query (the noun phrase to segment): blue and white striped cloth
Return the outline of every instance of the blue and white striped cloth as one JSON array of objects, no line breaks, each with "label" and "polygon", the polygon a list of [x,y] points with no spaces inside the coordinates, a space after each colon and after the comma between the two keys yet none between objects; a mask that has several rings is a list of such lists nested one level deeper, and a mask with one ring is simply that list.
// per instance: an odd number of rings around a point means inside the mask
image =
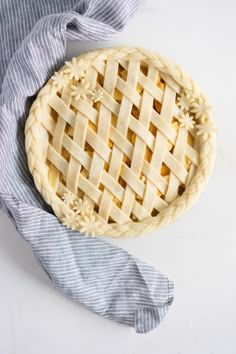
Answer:
[{"label": "blue and white striped cloth", "polygon": [[28,170],[24,145],[24,126],[30,106],[40,88],[56,69],[60,68],[64,62],[66,39],[93,40],[103,40],[110,39],[123,29],[140,4],[141,0],[43,0],[39,1],[29,0],[0,0],[0,21],[1,25],[0,44],[0,153],[0,206],[8,215],[23,238],[30,243],[39,262],[57,288],[99,315],[134,327],[138,333],[145,333],[156,327],[165,316],[173,300],[173,282],[156,270],[133,257],[123,250],[115,247],[98,238],[87,237],[82,234],[65,229],[60,223],[38,193]]}]

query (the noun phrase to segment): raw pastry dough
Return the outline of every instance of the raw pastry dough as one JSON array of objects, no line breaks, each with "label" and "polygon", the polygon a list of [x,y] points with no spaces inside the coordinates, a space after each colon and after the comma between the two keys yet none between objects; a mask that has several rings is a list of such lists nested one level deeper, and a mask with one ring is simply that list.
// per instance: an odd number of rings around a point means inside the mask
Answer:
[{"label": "raw pastry dough", "polygon": [[32,106],[25,128],[27,154],[29,167],[34,179],[36,186],[61,222],[67,227],[92,235],[102,235],[115,237],[136,235],[164,227],[181,215],[196,201],[212,169],[215,151],[215,128],[211,113],[211,108],[206,97],[193,80],[177,65],[155,53],[139,48],[122,47],[96,50],[74,58],[52,77],[41,90]]}]

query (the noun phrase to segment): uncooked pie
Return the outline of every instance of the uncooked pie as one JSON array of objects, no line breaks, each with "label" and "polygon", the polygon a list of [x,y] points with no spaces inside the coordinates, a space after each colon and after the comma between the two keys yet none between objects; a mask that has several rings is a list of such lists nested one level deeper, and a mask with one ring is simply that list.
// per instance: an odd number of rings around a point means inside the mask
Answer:
[{"label": "uncooked pie", "polygon": [[182,68],[156,53],[140,48],[123,47],[97,50],[82,55],[67,62],[63,68],[54,74],[41,90],[31,108],[25,129],[28,163],[36,186],[61,222],[67,227],[92,236],[101,235],[116,237],[141,234],[164,227],[181,215],[196,201],[211,172],[215,153],[215,127],[211,112],[212,108],[203,92]]}]

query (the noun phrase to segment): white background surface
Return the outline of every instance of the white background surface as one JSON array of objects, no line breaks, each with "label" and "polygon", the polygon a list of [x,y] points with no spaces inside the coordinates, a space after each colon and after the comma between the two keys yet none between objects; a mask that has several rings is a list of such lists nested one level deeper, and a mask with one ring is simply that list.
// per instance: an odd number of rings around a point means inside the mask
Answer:
[{"label": "white background surface", "polygon": [[208,185],[196,206],[179,220],[165,230],[140,238],[112,241],[154,266],[175,281],[176,289],[176,297],[168,316],[159,328],[146,335],[136,335],[134,330],[97,316],[58,292],[54,289],[34,258],[30,248],[21,238],[5,215],[0,215],[0,354],[62,354],[66,353],[75,354],[199,354],[236,354],[236,338],[235,334],[236,322],[236,237],[233,228],[235,190],[236,170],[236,88],[236,23],[235,19],[236,5],[235,1],[166,1],[148,0],[132,21],[126,31],[119,36],[116,41],[83,45],[77,42],[69,45],[68,56],[97,47],[117,45],[134,45],[143,46],[155,50],[179,63],[195,78],[206,93],[214,106],[218,130],[217,158],[213,174]]}]

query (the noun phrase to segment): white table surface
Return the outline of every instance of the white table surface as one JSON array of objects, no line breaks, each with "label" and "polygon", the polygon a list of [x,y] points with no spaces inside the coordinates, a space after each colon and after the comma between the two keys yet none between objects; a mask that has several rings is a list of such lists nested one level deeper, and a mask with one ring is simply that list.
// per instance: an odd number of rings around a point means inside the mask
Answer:
[{"label": "white table surface", "polygon": [[145,237],[126,240],[110,241],[121,246],[166,274],[176,282],[176,297],[168,316],[159,328],[145,335],[137,335],[132,329],[99,317],[55,290],[35,259],[29,246],[21,238],[5,215],[0,215],[0,354],[65,354],[91,354],[232,354],[236,354],[236,275],[236,238],[233,229],[233,198],[235,198],[236,162],[232,155],[236,153],[236,88],[236,40],[235,1],[209,1],[201,0],[196,2],[183,0],[176,1],[172,0],[164,1],[148,0],[126,29],[114,42],[81,44],[77,42],[68,44],[68,58],[83,51],[97,47],[117,45],[137,45],[153,49],[181,64],[198,82],[207,94],[214,107],[218,130],[217,158],[213,174],[208,185],[196,206],[173,225],[160,232],[155,232]]}]

